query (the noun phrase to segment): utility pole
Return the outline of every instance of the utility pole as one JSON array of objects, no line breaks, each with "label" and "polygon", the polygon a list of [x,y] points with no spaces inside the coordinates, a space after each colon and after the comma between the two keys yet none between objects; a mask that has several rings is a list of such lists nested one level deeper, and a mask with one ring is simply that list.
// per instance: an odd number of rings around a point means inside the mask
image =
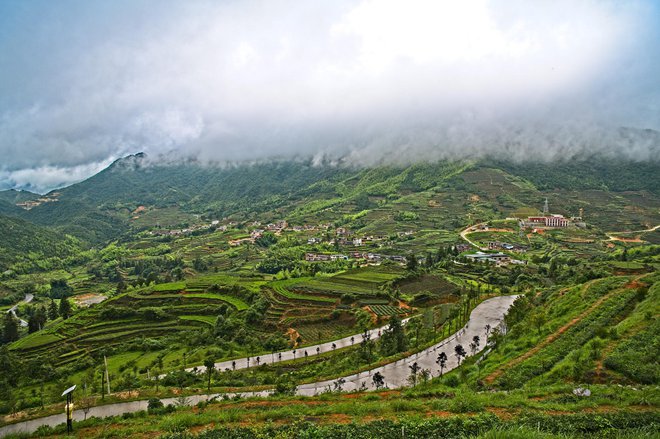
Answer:
[{"label": "utility pole", "polygon": [[111,393],[110,381],[109,376],[107,361],[107,358],[104,354],[105,373],[106,376],[107,390],[109,396]]},{"label": "utility pole", "polygon": [[73,410],[72,395],[77,385],[73,385],[73,386],[64,391],[61,396],[66,396],[66,415],[67,433],[73,433],[73,426],[72,422],[73,418]]}]

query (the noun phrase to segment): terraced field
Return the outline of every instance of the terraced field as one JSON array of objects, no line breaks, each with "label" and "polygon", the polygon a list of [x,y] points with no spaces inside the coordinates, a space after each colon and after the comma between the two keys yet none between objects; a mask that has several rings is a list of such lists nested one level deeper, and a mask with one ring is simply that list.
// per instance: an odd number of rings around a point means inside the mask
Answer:
[{"label": "terraced field", "polygon": [[312,277],[273,281],[268,284],[263,293],[270,303],[270,307],[266,314],[265,324],[285,329],[291,327],[297,328],[306,327],[303,331],[314,332],[313,325],[327,322],[331,317],[332,312],[340,306],[340,299],[347,293],[370,301],[375,304],[387,305],[389,300],[376,297],[383,294],[381,286],[397,278],[402,271],[397,268],[376,268],[351,270],[326,277]]},{"label": "terraced field", "polygon": [[385,316],[390,316],[398,314],[406,314],[407,310],[397,307],[389,305],[370,305],[369,307],[378,317]]},{"label": "terraced field", "polygon": [[61,364],[72,362],[92,353],[102,346],[106,348],[142,337],[158,337],[182,331],[186,331],[215,324],[218,307],[224,303],[239,311],[246,310],[249,306],[242,298],[225,293],[206,292],[207,286],[217,285],[219,281],[235,281],[234,285],[239,283],[229,276],[216,276],[187,283],[183,282],[168,283],[129,292],[108,300],[104,303],[90,308],[65,321],[59,320],[43,330],[25,337],[10,348],[28,357],[34,357],[43,352],[57,352]]}]

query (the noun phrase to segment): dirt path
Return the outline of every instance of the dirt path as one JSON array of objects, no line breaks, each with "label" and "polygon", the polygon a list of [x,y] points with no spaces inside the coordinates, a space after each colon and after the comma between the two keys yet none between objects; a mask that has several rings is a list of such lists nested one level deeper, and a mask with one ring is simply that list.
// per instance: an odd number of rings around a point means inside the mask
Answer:
[{"label": "dirt path", "polygon": [[656,226],[643,230],[630,231],[620,232],[605,232],[609,239],[605,241],[615,241],[636,243],[645,242],[638,236],[632,238],[628,238],[617,236],[622,235],[638,233],[646,233],[655,231],[659,229],[660,225],[656,225]]},{"label": "dirt path", "polygon": [[479,247],[476,243],[470,240],[467,236],[470,233],[474,232],[476,230],[470,230],[472,229],[487,224],[485,223],[481,223],[471,226],[467,226],[464,230],[460,232],[460,237],[471,245],[481,250],[488,250],[485,248]]},{"label": "dirt path", "polygon": [[[618,292],[621,288],[617,288],[597,300],[587,309],[544,339],[541,343],[523,354],[507,363],[493,372],[485,378],[485,382],[491,384],[500,376],[505,372],[503,368],[509,368],[518,364],[532,356],[546,346],[553,342],[561,335],[592,312],[605,301]],[[642,284],[638,283],[640,279],[650,274],[649,272],[636,277],[629,282],[625,284],[622,288],[636,288]],[[583,294],[596,282],[601,279],[595,279],[585,283],[580,293]]]}]

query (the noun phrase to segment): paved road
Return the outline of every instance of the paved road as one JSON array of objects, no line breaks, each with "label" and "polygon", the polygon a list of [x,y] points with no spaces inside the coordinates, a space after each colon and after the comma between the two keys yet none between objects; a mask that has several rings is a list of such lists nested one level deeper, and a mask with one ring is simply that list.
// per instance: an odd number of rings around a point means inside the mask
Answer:
[{"label": "paved road", "polygon": [[17,318],[21,327],[26,327],[28,326],[28,322],[18,317],[16,313],[16,310],[20,304],[25,303],[29,303],[34,299],[34,295],[30,293],[26,294],[24,300],[18,303],[8,310],[7,312],[13,314],[15,318]]},{"label": "paved road", "polygon": [[[306,352],[308,357],[322,354],[326,352],[359,344],[363,339],[363,334],[355,334],[344,338],[320,344],[298,348],[295,351],[291,349],[284,351],[266,354],[260,356],[248,357],[215,363],[216,370],[223,371],[227,369],[242,369],[259,365],[270,364],[302,358],[304,358]],[[377,340],[388,326],[385,326],[367,331],[369,337],[373,340]],[[205,373],[206,369],[204,366],[198,366],[185,369],[188,371],[196,371],[200,373]],[[402,320],[403,325],[407,324],[410,319],[416,317],[410,317]],[[257,358],[259,359],[257,364]]]},{"label": "paved road", "polygon": [[[445,372],[457,367],[458,361],[454,354],[454,347],[460,343],[470,355],[469,345],[476,334],[482,340],[479,350],[485,346],[487,324],[494,328],[498,325],[517,296],[502,296],[486,300],[476,307],[471,314],[468,324],[457,333],[437,344],[419,353],[393,363],[365,372],[344,377],[343,391],[359,389],[363,382],[368,389],[374,389],[372,377],[378,370],[385,378],[385,384],[390,388],[400,387],[408,384],[407,379],[410,374],[409,366],[416,361],[421,367],[432,370],[433,376],[437,376],[439,371],[435,362],[438,354],[443,351],[447,354],[448,359]],[[66,422],[64,413],[0,427],[0,437],[13,433],[31,433],[43,425],[54,426]],[[92,407],[87,416],[104,418],[147,409],[147,401],[135,401]],[[298,386],[297,395],[313,395],[334,387],[333,380]],[[196,395],[188,397],[188,403],[193,404],[221,395],[214,394],[210,395]],[[271,391],[241,393],[242,397],[267,396]],[[74,413],[74,421],[84,420],[84,413],[77,409]],[[166,398],[161,400],[166,405],[176,403],[175,398]]]},{"label": "paved road", "polygon": [[[466,326],[453,335],[439,343],[425,350],[406,358],[369,371],[352,375],[344,378],[345,382],[342,386],[342,390],[347,391],[358,390],[363,386],[369,389],[374,389],[373,376],[377,371],[383,375],[386,387],[395,388],[409,385],[408,380],[411,371],[409,366],[416,362],[421,369],[427,369],[435,376],[439,375],[439,367],[436,362],[439,353],[444,351],[448,358],[443,372],[450,371],[458,366],[458,359],[455,355],[455,346],[461,344],[470,356],[470,345],[473,341],[473,336],[478,336],[481,342],[477,351],[483,350],[487,339],[486,325],[493,329],[498,326],[506,312],[517,296],[502,296],[489,299],[483,302],[474,309]],[[311,384],[302,385],[298,387],[298,394],[305,395],[313,395],[325,390],[334,388],[335,379]]]}]

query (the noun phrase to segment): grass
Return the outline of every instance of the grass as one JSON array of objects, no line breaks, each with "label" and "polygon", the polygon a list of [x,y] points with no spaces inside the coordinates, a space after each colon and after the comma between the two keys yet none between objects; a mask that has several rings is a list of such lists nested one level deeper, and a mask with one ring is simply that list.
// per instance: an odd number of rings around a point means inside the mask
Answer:
[{"label": "grass", "polygon": [[180,319],[185,320],[195,321],[205,323],[211,326],[215,326],[215,324],[217,317],[213,316],[181,316]]}]

